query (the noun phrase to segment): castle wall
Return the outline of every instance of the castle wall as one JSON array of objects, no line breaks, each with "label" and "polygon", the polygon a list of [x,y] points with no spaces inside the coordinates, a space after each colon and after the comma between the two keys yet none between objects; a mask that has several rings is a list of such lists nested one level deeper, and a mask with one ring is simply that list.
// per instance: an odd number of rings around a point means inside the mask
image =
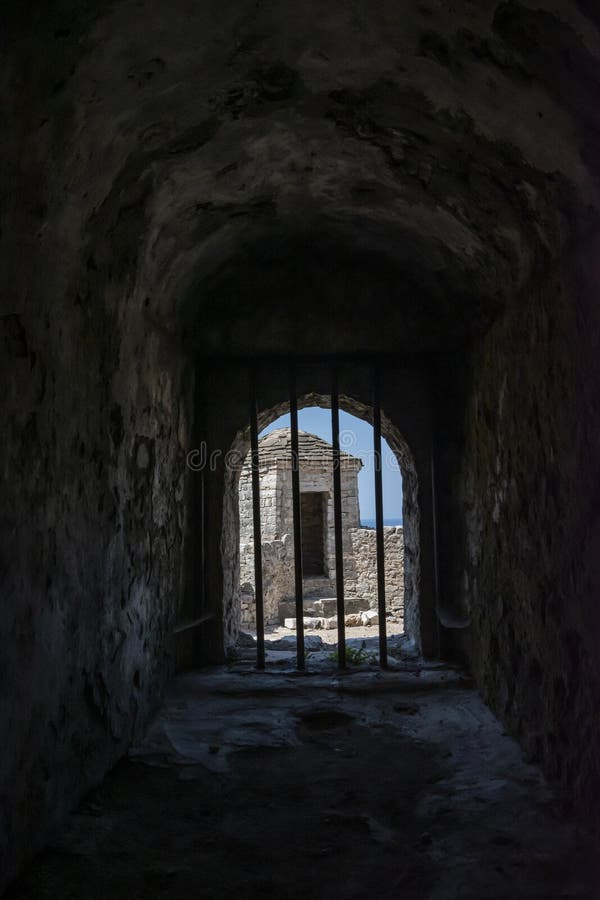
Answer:
[{"label": "castle wall", "polygon": [[[289,460],[262,461],[260,472],[260,499],[263,571],[263,595],[265,624],[279,623],[278,605],[281,600],[294,600],[293,494],[292,489],[292,472]],[[348,599],[364,600],[364,610],[377,608],[376,533],[374,529],[360,527],[358,491],[358,466],[352,461],[342,461],[341,482],[345,594]],[[251,629],[255,626],[254,570],[254,546],[251,467],[249,457],[242,468],[239,487],[240,531],[240,587],[242,628]],[[334,596],[336,591],[335,574],[335,540],[333,506],[333,479],[330,460],[300,460],[300,492],[323,492],[326,496],[326,509],[324,526],[325,542],[324,552],[326,577],[319,582],[324,595]],[[385,527],[384,532],[387,611],[397,620],[402,620],[404,603],[404,544],[402,527]]]},{"label": "castle wall", "polygon": [[[346,599],[362,599],[368,602],[368,608],[376,609],[378,604],[377,595],[377,571],[376,532],[374,528],[358,528],[349,530],[350,553],[344,555],[345,575],[344,582]],[[396,622],[402,620],[404,615],[404,539],[402,526],[384,526],[384,564],[386,595],[386,609]]]}]

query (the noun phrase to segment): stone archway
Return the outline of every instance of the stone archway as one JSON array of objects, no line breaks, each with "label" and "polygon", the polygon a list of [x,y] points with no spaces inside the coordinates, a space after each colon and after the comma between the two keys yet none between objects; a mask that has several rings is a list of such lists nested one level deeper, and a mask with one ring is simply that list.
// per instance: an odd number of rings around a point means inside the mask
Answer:
[{"label": "stone archway", "polygon": [[[403,488],[404,570],[404,626],[406,635],[420,645],[420,548],[419,537],[420,515],[418,496],[418,478],[412,451],[400,431],[382,410],[382,434],[388,443],[398,462],[402,476]],[[229,452],[225,469],[225,480],[221,550],[223,574],[223,628],[225,645],[230,646],[235,642],[240,626],[240,570],[239,547],[240,540],[239,499],[239,483],[242,467],[250,447],[249,428],[238,431]],[[354,397],[340,395],[340,409],[370,423],[373,419],[370,405]],[[259,431],[289,411],[287,400],[260,412],[258,419]],[[298,398],[298,409],[309,407],[330,408],[330,396],[320,393],[306,393]]]}]

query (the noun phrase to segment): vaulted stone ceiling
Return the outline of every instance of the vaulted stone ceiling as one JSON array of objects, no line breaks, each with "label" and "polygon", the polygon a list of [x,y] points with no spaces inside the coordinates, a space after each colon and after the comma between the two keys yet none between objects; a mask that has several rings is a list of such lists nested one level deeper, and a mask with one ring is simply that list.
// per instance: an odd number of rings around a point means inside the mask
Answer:
[{"label": "vaulted stone ceiling", "polygon": [[[14,195],[32,242],[64,258],[63,284],[69,284],[68,267],[87,266],[91,288],[102,271],[100,290],[118,307],[124,302],[172,334],[185,329],[193,344],[215,350],[244,348],[248,305],[290,295],[287,318],[252,334],[257,349],[291,340],[299,271],[312,287],[303,312],[322,307],[324,296],[354,296],[353,320],[358,327],[375,305],[384,315],[368,315],[359,344],[380,343],[380,326],[391,314],[411,350],[448,346],[485,327],[502,306],[513,301],[565,246],[597,223],[600,144],[594,109],[600,86],[600,42],[591,11],[582,3],[411,2],[370,4],[170,3],[118,2],[105,6],[63,4],[62,24],[44,9],[33,13],[26,33],[17,21],[11,50],[21,63],[10,71],[23,144]],[[322,338],[329,347],[335,339],[330,330]]]},{"label": "vaulted stone ceiling", "polygon": [[[467,660],[484,697],[536,760],[541,760],[581,816],[598,822],[598,613],[600,521],[600,320],[599,310],[600,17],[594,0],[384,0],[260,2],[17,0],[4,4],[0,163],[0,362],[4,408],[2,453],[0,669],[7,709],[0,767],[0,881],[5,880],[143,730],[174,664],[173,633],[199,552],[190,519],[197,491],[185,457],[197,438],[197,357],[267,352],[382,351],[423,353],[426,362],[402,393],[413,421],[431,426],[431,444],[421,445],[419,490],[434,488],[429,464],[435,454],[442,604],[461,615],[441,621],[442,648]],[[222,428],[224,446],[247,421],[247,394],[218,362],[206,379],[205,394],[237,405]],[[284,376],[263,411],[286,400]],[[448,634],[456,620],[469,623],[469,634]],[[219,554],[219,521],[216,513],[212,537]]]}]

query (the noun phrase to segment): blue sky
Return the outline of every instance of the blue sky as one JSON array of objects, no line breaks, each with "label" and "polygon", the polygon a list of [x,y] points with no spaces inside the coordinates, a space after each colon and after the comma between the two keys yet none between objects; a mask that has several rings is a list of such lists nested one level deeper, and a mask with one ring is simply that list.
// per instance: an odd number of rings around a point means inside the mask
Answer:
[{"label": "blue sky", "polygon": [[[375,519],[373,448],[373,429],[370,424],[344,411],[340,411],[340,445],[342,450],[363,459],[364,466],[359,475],[359,499],[361,520]],[[384,519],[402,520],[402,482],[398,464],[387,442],[382,439],[383,475]],[[317,435],[331,443],[332,438],[331,425],[331,410],[311,407],[299,410],[299,429]],[[261,436],[267,434],[277,428],[289,426],[290,420],[289,414],[279,418],[261,432]]]}]

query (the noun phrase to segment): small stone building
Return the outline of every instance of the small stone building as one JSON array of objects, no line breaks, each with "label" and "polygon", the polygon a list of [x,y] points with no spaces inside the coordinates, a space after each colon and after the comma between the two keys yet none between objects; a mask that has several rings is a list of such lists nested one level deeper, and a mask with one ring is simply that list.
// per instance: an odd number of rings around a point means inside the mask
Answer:
[{"label": "small stone building", "polygon": [[[293,614],[294,582],[293,512],[292,497],[291,435],[289,427],[273,431],[259,441],[260,498],[263,568],[265,623],[274,624]],[[300,483],[305,615],[322,614],[321,618],[331,617],[335,610],[335,540],[333,506],[333,448],[327,441],[306,432],[299,432]],[[360,527],[358,476],[363,464],[360,458],[341,452],[341,481],[345,595],[347,612],[355,615],[377,608],[377,582],[375,529]],[[251,463],[249,453],[242,468],[239,487],[241,620],[242,627],[251,628],[255,623],[254,583],[254,548]],[[403,539],[402,526],[385,527],[386,573],[386,602],[388,615],[401,621],[403,613]]]}]

